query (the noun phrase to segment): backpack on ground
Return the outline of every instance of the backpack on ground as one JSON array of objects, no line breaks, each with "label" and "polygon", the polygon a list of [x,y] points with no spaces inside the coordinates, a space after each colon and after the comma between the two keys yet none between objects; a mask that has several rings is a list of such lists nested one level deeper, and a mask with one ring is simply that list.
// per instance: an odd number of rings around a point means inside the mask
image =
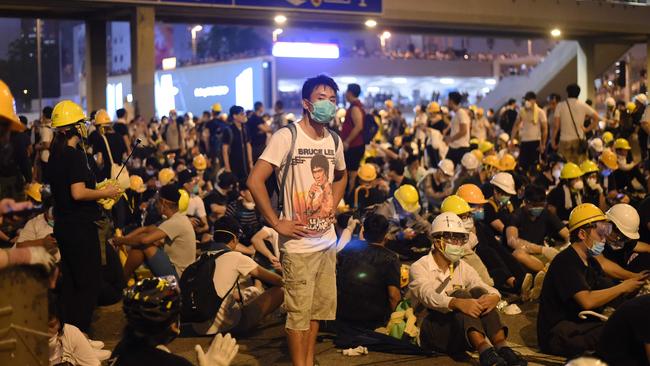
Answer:
[{"label": "backpack on ground", "polygon": [[366,145],[370,143],[376,135],[379,129],[379,125],[378,125],[374,115],[370,113],[365,113],[363,121],[363,126],[362,135],[364,144]]},{"label": "backpack on ground", "polygon": [[207,252],[201,255],[196,261],[186,268],[181,277],[179,282],[179,286],[181,290],[181,322],[199,323],[214,319],[223,301],[236,286],[239,291],[238,278],[235,283],[224,297],[220,298],[217,294],[214,285],[214,274],[216,267],[216,259],[222,255],[231,251],[226,249],[217,251]]}]

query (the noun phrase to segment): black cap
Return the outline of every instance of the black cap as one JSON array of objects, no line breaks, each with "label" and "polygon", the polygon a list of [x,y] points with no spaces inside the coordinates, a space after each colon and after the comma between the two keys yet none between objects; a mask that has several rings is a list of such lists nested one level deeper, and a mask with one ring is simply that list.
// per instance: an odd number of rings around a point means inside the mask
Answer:
[{"label": "black cap", "polygon": [[160,188],[159,193],[160,197],[166,200],[173,202],[178,202],[180,198],[180,193],[177,186],[174,184],[169,184]]},{"label": "black cap", "polygon": [[[213,236],[216,237],[224,237],[219,234],[229,234],[225,237],[231,236],[235,236],[240,239],[243,234],[240,223],[234,217],[230,216],[223,216],[215,222]],[[224,243],[227,239],[228,240],[232,238],[224,239]]]},{"label": "black cap", "polygon": [[222,172],[218,177],[218,186],[223,189],[226,189],[232,187],[236,182],[237,184],[237,177],[233,174],[230,172]]},{"label": "black cap", "polygon": [[181,186],[185,184],[190,182],[196,175],[195,171],[188,169],[186,169],[178,173],[178,181]]}]

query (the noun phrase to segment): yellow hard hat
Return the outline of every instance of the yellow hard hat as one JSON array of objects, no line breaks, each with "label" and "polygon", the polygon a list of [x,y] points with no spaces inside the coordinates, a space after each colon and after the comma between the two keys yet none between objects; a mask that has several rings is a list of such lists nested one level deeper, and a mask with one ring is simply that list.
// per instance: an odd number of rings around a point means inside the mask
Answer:
[{"label": "yellow hard hat", "polygon": [[134,191],[138,193],[143,193],[146,189],[144,185],[143,179],[140,176],[136,175],[130,175],[129,180],[129,188]]},{"label": "yellow hard hat", "polygon": [[484,109],[482,108],[477,108],[476,113],[476,114],[481,116],[484,115]]},{"label": "yellow hard hat", "polygon": [[0,122],[5,122],[9,123],[9,127],[11,131],[20,132],[24,131],[27,128],[20,121],[16,113],[15,106],[15,101],[13,96],[8,86],[0,79]]},{"label": "yellow hard hat", "polygon": [[575,207],[571,212],[569,216],[569,230],[572,231],[590,223],[601,221],[607,221],[607,218],[603,211],[593,204],[589,203],[584,203]]},{"label": "yellow hard hat", "polygon": [[188,210],[189,202],[190,198],[188,192],[183,189],[178,189],[180,196],[178,203],[178,208],[180,213],[184,213]]},{"label": "yellow hard hat", "polygon": [[384,103],[387,108],[392,108],[394,105],[393,101],[390,99],[387,100],[386,99]]},{"label": "yellow hard hat", "polygon": [[42,202],[42,196],[41,194],[42,184],[38,183],[35,182],[27,185],[24,192],[27,196],[31,198],[35,201],[38,202]]},{"label": "yellow hard hat", "polygon": [[412,213],[416,213],[420,210],[419,199],[419,195],[415,187],[411,185],[407,184],[399,187],[394,193],[394,197],[405,211]]},{"label": "yellow hard hat", "polygon": [[475,111],[479,108],[475,105],[471,105],[469,108],[469,110],[474,111],[472,112],[477,112]]},{"label": "yellow hard hat", "polygon": [[159,171],[158,175],[158,179],[160,182],[162,186],[166,185],[172,181],[174,179],[175,175],[174,171],[170,168],[164,168]]},{"label": "yellow hard hat", "polygon": [[64,100],[58,103],[57,103],[52,112],[52,127],[55,128],[63,127],[75,124],[81,121],[86,120],[86,116],[81,107],[77,104],[69,100]]},{"label": "yellow hard hat", "polygon": [[480,161],[482,161],[484,157],[484,155],[479,149],[475,149],[470,152]]},{"label": "yellow hard hat", "polygon": [[613,133],[609,131],[603,132],[602,139],[605,144],[607,144],[613,141],[614,139]]},{"label": "yellow hard hat", "polygon": [[604,150],[602,154],[600,155],[599,160],[608,168],[613,170],[617,170],[618,168],[617,156],[616,155],[613,151],[609,150]]},{"label": "yellow hard hat", "polygon": [[456,190],[456,195],[463,199],[470,204],[483,204],[487,202],[485,198],[483,193],[479,187],[474,184],[463,184]]},{"label": "yellow hard hat", "polygon": [[94,122],[95,125],[102,125],[109,124],[112,122],[110,117],[107,112],[103,109],[99,109],[96,113],[95,115]]},{"label": "yellow hard hat", "polygon": [[560,178],[563,179],[572,179],[580,177],[584,174],[583,173],[579,166],[574,163],[570,162],[567,162],[563,167],[560,174]]},{"label": "yellow hard hat", "polygon": [[207,160],[203,154],[199,154],[193,158],[193,165],[195,169],[200,170],[206,170],[207,168]]},{"label": "yellow hard hat", "polygon": [[222,107],[220,103],[216,102],[218,103],[214,103],[211,108],[213,112],[220,112],[222,111]]},{"label": "yellow hard hat", "polygon": [[483,158],[482,161],[483,164],[486,165],[494,167],[498,169],[500,169],[500,166],[498,158],[496,155],[488,155]]},{"label": "yellow hard hat", "polygon": [[634,113],[637,108],[637,107],[636,103],[632,102],[628,102],[626,105],[626,110],[627,108],[628,113]]},{"label": "yellow hard hat", "polygon": [[437,102],[433,101],[434,102],[430,102],[427,108],[427,111],[430,113],[439,113],[441,110],[440,106]]},{"label": "yellow hard hat", "polygon": [[472,145],[478,145],[479,143],[479,139],[477,138],[471,138],[469,142],[471,146]]},{"label": "yellow hard hat", "polygon": [[591,173],[595,172],[599,171],[597,163],[594,162],[590,160],[585,160],[580,164],[580,168],[584,175],[585,174]]},{"label": "yellow hard hat", "polygon": [[362,164],[359,169],[358,172],[358,177],[362,180],[368,182],[375,180],[377,176],[377,172],[374,166],[370,164]]},{"label": "yellow hard hat", "polygon": [[500,170],[505,171],[513,171],[515,168],[517,164],[516,160],[513,155],[507,153],[502,156],[499,162]]},{"label": "yellow hard hat", "polygon": [[494,144],[488,141],[483,141],[479,143],[478,148],[482,153],[485,153],[493,149],[494,148]]},{"label": "yellow hard hat", "polygon": [[617,149],[631,150],[631,147],[628,141],[629,140],[627,140],[623,138],[617,138],[614,143],[614,148]]},{"label": "yellow hard hat", "polygon": [[440,208],[442,213],[448,212],[452,212],[457,215],[461,215],[471,211],[471,207],[469,205],[465,200],[460,197],[456,195],[451,195],[446,198],[443,201]]}]

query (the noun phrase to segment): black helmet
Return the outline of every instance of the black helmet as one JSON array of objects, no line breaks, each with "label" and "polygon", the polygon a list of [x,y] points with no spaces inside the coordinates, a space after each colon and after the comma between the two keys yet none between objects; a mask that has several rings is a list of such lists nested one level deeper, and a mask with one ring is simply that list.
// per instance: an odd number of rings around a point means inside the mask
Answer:
[{"label": "black helmet", "polygon": [[164,278],[155,277],[144,279],[133,286],[124,291],[123,308],[129,325],[142,333],[155,334],[163,330],[168,328],[170,324],[178,322],[180,311],[180,295],[175,284]]}]

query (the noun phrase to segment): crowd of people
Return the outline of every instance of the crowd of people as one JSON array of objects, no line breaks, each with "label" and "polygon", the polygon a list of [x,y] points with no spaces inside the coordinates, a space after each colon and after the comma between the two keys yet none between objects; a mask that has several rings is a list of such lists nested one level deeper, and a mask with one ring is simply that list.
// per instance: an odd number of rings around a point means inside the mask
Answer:
[{"label": "crowd of people", "polygon": [[[580,87],[567,85],[565,98],[553,93],[543,103],[532,91],[493,112],[466,105],[460,92],[449,92],[444,106],[435,101],[418,107],[413,121],[407,121],[390,98],[379,108],[364,107],[361,86],[352,83],[342,92],[332,78],[322,75],[305,80],[299,99],[302,116],[285,113],[283,103],[276,101],[271,114],[260,101],[249,112],[237,104],[224,111],[218,102],[200,115],[169,113],[158,120],[118,110],[114,121],[104,109],[86,114],[80,105],[67,100],[43,109],[41,120],[31,123],[16,114],[9,86],[0,81],[0,190],[2,214],[0,268],[24,264],[45,266],[50,273],[49,296],[50,364],[97,365],[109,358],[114,366],[146,363],[191,364],[165,348],[185,328],[197,335],[216,335],[207,353],[197,346],[199,365],[228,365],[239,351],[233,335],[245,339],[271,314],[284,317],[290,358],[294,365],[314,365],[318,331],[334,332],[337,347],[365,346],[375,351],[460,357],[476,351],[481,365],[527,365],[527,359],[508,345],[508,329],[500,315],[521,312],[517,304],[538,303],[536,348],[569,359],[588,355],[613,365],[646,365],[650,360],[650,208],[649,111],[646,94],[636,95],[631,102],[608,99],[601,114],[580,99]],[[126,322],[122,339],[112,352],[103,350],[103,342],[90,339],[95,308],[121,302]]]}]

